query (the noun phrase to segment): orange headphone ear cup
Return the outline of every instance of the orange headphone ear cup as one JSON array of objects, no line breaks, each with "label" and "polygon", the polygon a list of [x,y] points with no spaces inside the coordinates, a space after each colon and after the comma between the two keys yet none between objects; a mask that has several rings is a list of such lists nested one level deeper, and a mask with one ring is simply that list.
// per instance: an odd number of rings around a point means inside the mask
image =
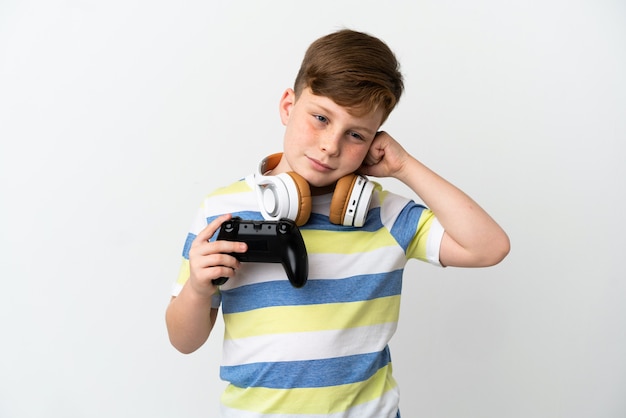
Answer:
[{"label": "orange headphone ear cup", "polygon": [[349,201],[353,188],[358,176],[354,174],[349,174],[339,179],[336,184],[330,206],[329,218],[330,222],[334,224],[343,225],[344,218],[349,204]]},{"label": "orange headphone ear cup", "polygon": [[[290,176],[294,183],[298,192],[297,200],[297,204],[299,208],[298,213],[294,222],[299,226],[304,225],[308,220],[310,216],[312,208],[312,203],[310,187],[307,181],[300,175],[294,172],[286,173]],[[291,195],[289,199],[292,199]]]}]

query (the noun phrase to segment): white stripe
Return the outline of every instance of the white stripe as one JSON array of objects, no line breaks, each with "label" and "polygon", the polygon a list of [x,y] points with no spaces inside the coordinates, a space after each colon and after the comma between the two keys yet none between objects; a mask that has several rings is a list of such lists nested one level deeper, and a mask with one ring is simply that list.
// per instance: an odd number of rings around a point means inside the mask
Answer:
[{"label": "white stripe", "polygon": [[386,392],[381,397],[365,403],[356,406],[346,411],[339,412],[332,414],[266,414],[229,408],[222,404],[220,409],[222,418],[396,418],[398,410],[399,396],[398,386]]},{"label": "white stripe", "polygon": [[[400,247],[394,248],[382,248],[366,253],[346,254],[328,253],[322,254],[318,253],[308,254],[308,260],[309,268],[308,279],[339,279],[335,276],[339,270],[346,277],[370,274],[385,273],[403,268],[407,261],[404,253]],[[266,263],[244,262],[236,272],[235,277],[221,286],[224,291],[244,285],[283,280],[287,280],[287,275],[281,263]],[[390,256],[392,252],[396,252],[395,256]]]},{"label": "white stripe", "polygon": [[381,222],[390,230],[397,218],[403,209],[410,201],[410,199],[388,192],[386,194],[382,203],[380,216],[381,218]]},{"label": "white stripe", "polygon": [[235,272],[235,276],[220,287],[223,290],[228,290],[245,285],[276,281],[288,280],[288,277],[282,264],[278,263],[242,262],[240,268]]},{"label": "white stripe", "polygon": [[341,272],[344,277],[388,272],[403,268],[407,261],[405,254],[401,247],[396,246],[394,247],[384,247],[373,250],[366,253],[344,254],[330,253],[319,253],[309,254],[309,279],[313,278],[317,279],[324,278],[336,278],[337,272]]},{"label": "white stripe", "polygon": [[[221,296],[218,291],[218,293],[214,294],[211,299],[211,307],[216,309],[220,307],[221,301]],[[184,286],[177,283],[175,283],[172,287],[171,296],[178,297],[183,287]]]},{"label": "white stripe", "polygon": [[220,213],[232,212],[244,210],[259,210],[255,195],[252,190],[234,193],[226,193],[207,196],[203,202],[202,209],[213,215]]},{"label": "white stripe", "polygon": [[294,333],[279,335],[266,335],[250,337],[233,340],[224,339],[222,365],[229,366],[262,362],[299,361],[321,359],[379,352],[384,348],[396,330],[397,322],[348,329],[311,332]]},{"label": "white stripe", "polygon": [[231,213],[245,210],[258,211],[258,206],[256,203],[256,199],[252,190],[244,192],[228,193],[213,195],[205,197],[200,207],[197,212],[189,231],[190,232],[197,235],[206,225],[206,219],[210,216],[223,213]]},{"label": "white stripe", "polygon": [[183,286],[176,282],[172,285],[171,292],[171,296],[175,296],[177,297],[182,289]]},{"label": "white stripe", "polygon": [[445,231],[443,227],[436,218],[432,221],[427,240],[426,255],[428,262],[436,266],[442,266],[440,260],[440,252],[441,242]]},{"label": "white stripe", "polygon": [[196,215],[189,229],[189,232],[195,235],[197,235],[207,226],[206,217],[203,209],[199,208],[197,211]]}]

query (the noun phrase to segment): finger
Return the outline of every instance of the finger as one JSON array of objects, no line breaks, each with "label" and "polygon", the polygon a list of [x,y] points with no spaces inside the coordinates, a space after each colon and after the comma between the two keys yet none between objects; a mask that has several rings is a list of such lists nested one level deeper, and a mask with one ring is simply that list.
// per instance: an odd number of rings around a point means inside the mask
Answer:
[{"label": "finger", "polygon": [[222,240],[217,240],[208,244],[211,246],[211,253],[242,253],[247,251],[247,246],[245,242],[234,241]]},{"label": "finger", "polygon": [[234,277],[236,270],[240,268],[241,264],[235,257],[225,254],[213,254],[209,256],[202,257],[191,265],[190,279],[194,286],[204,286],[212,284],[212,280],[222,277]]},{"label": "finger", "polygon": [[215,269],[228,268],[234,270],[240,268],[241,262],[231,255],[222,253],[215,253],[204,256],[196,257],[191,263],[191,268],[197,276],[208,275],[213,276],[217,273],[214,273]]},{"label": "finger", "polygon": [[224,222],[231,219],[233,215],[229,214],[225,214],[217,217],[204,228],[196,237],[194,241],[201,242],[206,242],[212,237],[222,224]]},{"label": "finger", "polygon": [[224,266],[216,266],[199,271],[197,274],[192,273],[190,280],[191,286],[200,291],[201,292],[208,287],[213,287],[218,284],[213,281],[224,277],[229,278],[233,278],[236,274],[236,270],[232,268]]},{"label": "finger", "polygon": [[377,147],[371,147],[364,161],[364,165],[369,166],[371,166],[379,163],[382,159],[384,155],[384,150]]},{"label": "finger", "polygon": [[234,253],[245,253],[247,250],[247,244],[243,242],[231,241],[223,240],[209,241],[196,238],[193,243],[189,251],[189,260],[199,267],[204,268],[220,265],[222,261],[219,257],[226,256],[230,259],[234,258],[227,255]]}]

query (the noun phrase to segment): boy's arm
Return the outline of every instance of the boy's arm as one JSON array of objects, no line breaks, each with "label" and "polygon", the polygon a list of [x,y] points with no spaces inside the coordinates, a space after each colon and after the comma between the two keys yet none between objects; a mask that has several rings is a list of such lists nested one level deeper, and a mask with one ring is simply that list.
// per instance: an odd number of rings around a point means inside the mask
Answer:
[{"label": "boy's arm", "polygon": [[212,308],[211,300],[217,289],[212,280],[221,277],[233,277],[240,263],[236,258],[228,254],[234,252],[245,252],[247,248],[245,243],[221,240],[210,242],[208,238],[212,237],[222,223],[231,218],[231,215],[224,215],[217,218],[198,234],[194,240],[189,251],[190,276],[178,296],[171,299],[166,311],[166,323],[169,337],[173,346],[183,353],[190,353],[202,346],[209,336],[217,316],[217,309]]},{"label": "boy's arm", "polygon": [[188,354],[195,351],[204,344],[208,338],[216,321],[218,310],[211,307],[211,298],[206,299],[194,297],[193,292],[189,291],[189,286],[185,285],[178,297],[172,297],[166,312],[166,320],[169,337],[172,344],[176,349],[183,353]]},{"label": "boy's arm", "polygon": [[411,188],[434,213],[445,230],[440,249],[440,262],[445,266],[472,267],[483,267],[497,264],[508,254],[510,247],[509,238],[499,225],[474,201],[462,191],[435,173],[409,154],[387,133],[381,132],[375,138],[361,170],[364,174],[380,177],[395,177]]}]

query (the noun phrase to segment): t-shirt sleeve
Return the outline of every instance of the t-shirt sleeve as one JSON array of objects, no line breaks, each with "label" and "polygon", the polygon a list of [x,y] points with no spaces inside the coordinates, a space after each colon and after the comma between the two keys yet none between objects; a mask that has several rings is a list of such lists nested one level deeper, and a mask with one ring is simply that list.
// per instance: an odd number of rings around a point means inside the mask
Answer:
[{"label": "t-shirt sleeve", "polygon": [[414,236],[407,249],[407,256],[420,259],[436,266],[442,266],[439,256],[442,238],[444,233],[444,229],[432,211],[426,209],[422,212],[418,224],[418,228]]},{"label": "t-shirt sleeve", "polygon": [[442,266],[439,259],[440,248],[444,230],[433,211],[423,205],[401,196],[384,191],[378,195],[381,207],[381,217],[384,224],[388,226],[393,237],[404,250],[407,258],[413,258],[425,261],[436,266]]},{"label": "t-shirt sleeve", "polygon": [[[175,297],[178,295],[189,278],[190,274],[189,251],[194,240],[198,233],[208,224],[206,216],[203,209],[200,207],[191,225],[183,246],[182,257],[178,275],[171,289],[171,295]],[[221,296],[218,291],[212,298],[212,308],[219,308],[221,301]]]}]

